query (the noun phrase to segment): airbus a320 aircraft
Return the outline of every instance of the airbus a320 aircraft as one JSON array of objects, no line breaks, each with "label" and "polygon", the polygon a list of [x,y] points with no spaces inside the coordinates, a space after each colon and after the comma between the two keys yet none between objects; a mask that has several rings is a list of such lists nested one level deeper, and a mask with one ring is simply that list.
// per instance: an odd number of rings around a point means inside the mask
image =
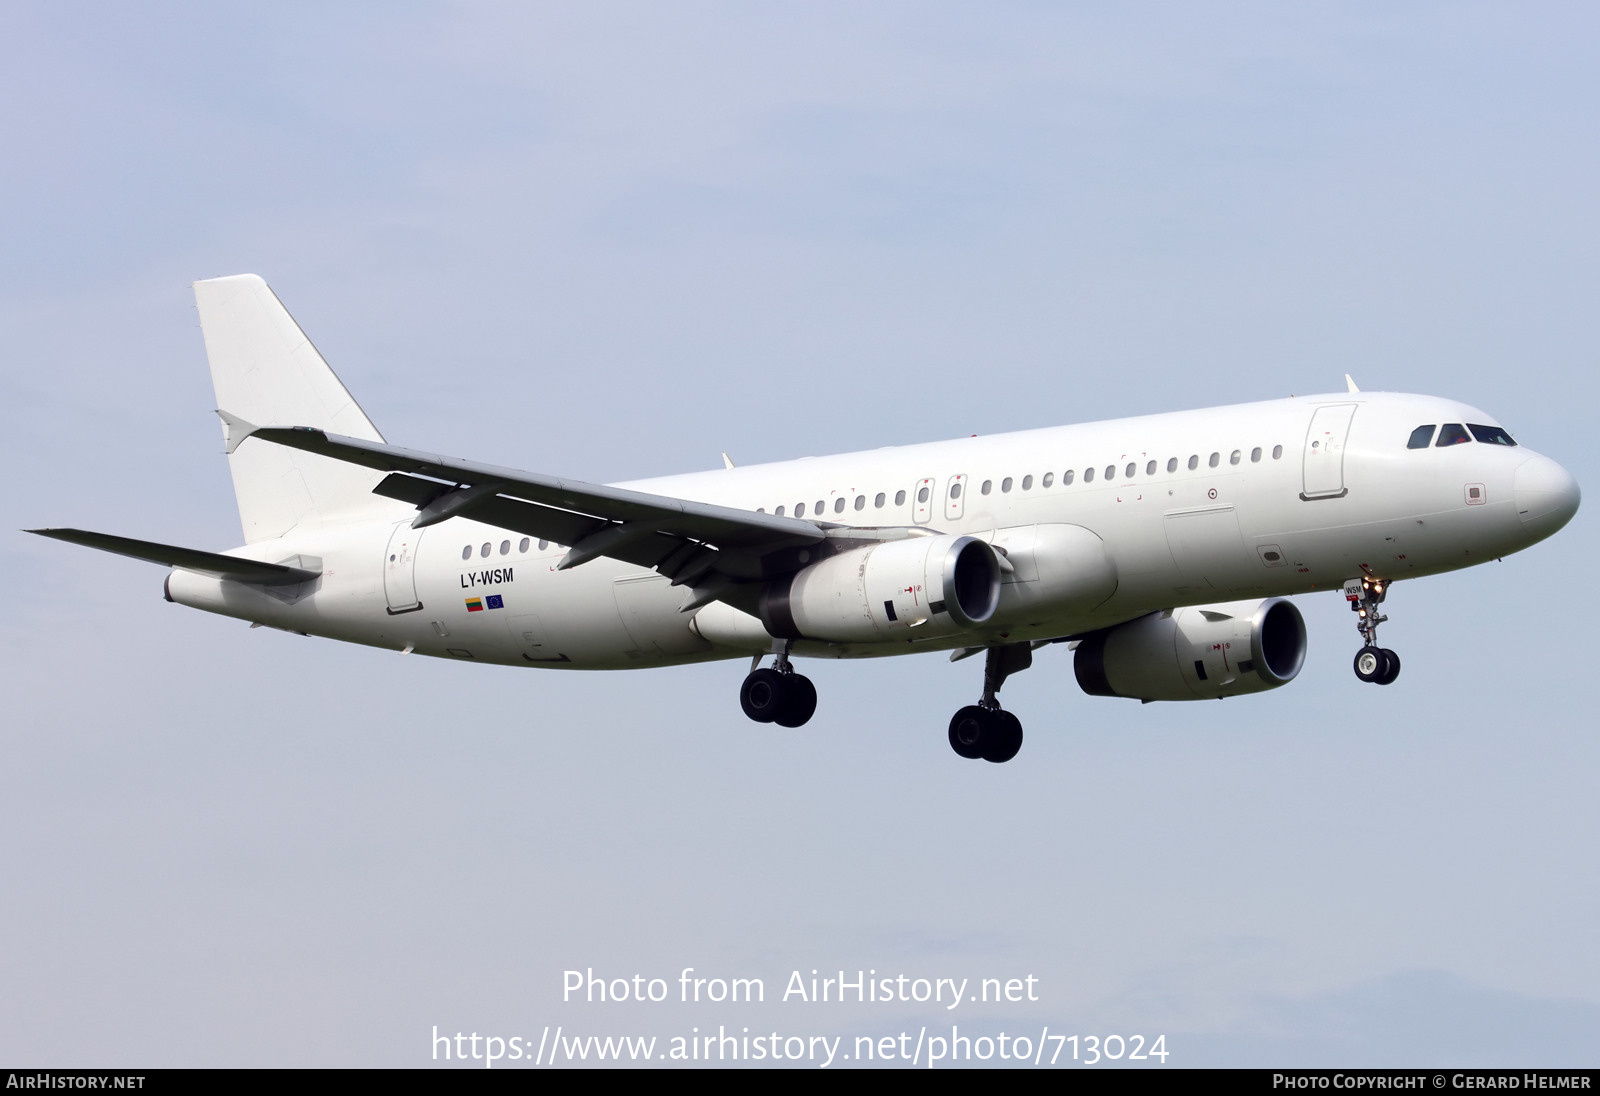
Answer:
[{"label": "airbus a320 aircraft", "polygon": [[997,700],[1002,684],[1044,643],[1072,643],[1076,678],[1086,693],[1150,701],[1219,698],[1276,688],[1297,676],[1307,651],[1304,620],[1287,595],[1340,589],[1358,616],[1357,677],[1381,685],[1396,680],[1401,660],[1377,641],[1381,605],[1393,581],[1471,566],[1527,547],[1559,530],[1576,513],[1581,492],[1565,468],[1519,445],[1486,412],[1436,397],[1357,391],[1153,416],[739,468],[604,486],[389,446],[264,282],[242,274],[194,285],[246,545],[220,554],[65,528],[32,532],[166,565],[166,600],[290,631],[451,659],[566,669],[612,669],[752,657],[739,699],[749,718],[795,728],[812,718],[818,694],[790,657],[853,658],[948,650],[953,660],[984,654],[982,699],[954,714],[947,735],[957,755],[1004,763],[1020,750],[1023,727]]}]

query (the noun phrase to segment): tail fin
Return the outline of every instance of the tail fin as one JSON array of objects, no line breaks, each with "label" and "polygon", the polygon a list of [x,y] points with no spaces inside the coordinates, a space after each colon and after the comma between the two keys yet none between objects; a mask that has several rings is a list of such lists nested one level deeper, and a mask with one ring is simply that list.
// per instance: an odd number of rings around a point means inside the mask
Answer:
[{"label": "tail fin", "polygon": [[[226,424],[240,420],[259,426],[309,426],[360,439],[382,442],[383,438],[264,281],[248,274],[195,282],[194,289],[218,406]],[[246,543],[279,537],[294,529],[364,518],[404,518],[407,508],[371,493],[383,473],[297,450],[258,442],[237,445],[230,440],[228,457]]]}]

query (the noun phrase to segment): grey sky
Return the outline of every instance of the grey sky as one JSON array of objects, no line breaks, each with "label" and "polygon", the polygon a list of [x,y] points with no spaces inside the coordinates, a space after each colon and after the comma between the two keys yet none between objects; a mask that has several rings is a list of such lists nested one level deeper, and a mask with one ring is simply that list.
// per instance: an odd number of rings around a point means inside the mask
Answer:
[{"label": "grey sky", "polygon": [[[1338,389],[1347,370],[1365,387],[1428,392],[1480,405],[1595,491],[1598,19],[1587,5],[718,5],[284,5],[248,10],[183,4],[0,10],[0,414],[17,526],[71,525],[219,550],[240,537],[188,283],[245,270],[265,276],[390,440],[494,462],[605,481],[818,453]],[[1303,598],[1313,652],[1294,685],[1225,704],[1149,705],[1084,697],[1061,650],[1006,685],[1028,742],[1009,766],[960,764],[943,740],[949,713],[977,696],[981,668],[936,657],[809,667],[822,698],[815,721],[794,733],[747,723],[735,700],[743,663],[613,675],[538,673],[441,663],[248,628],[161,603],[159,569],[17,534],[3,536],[5,731],[0,736],[0,1061],[45,1065],[424,1064],[432,1027],[536,1037],[541,1027],[670,1035],[724,1023],[804,1034],[884,1034],[952,1018],[908,1008],[833,1008],[772,1002],[792,969],[1041,979],[1040,1002],[955,1015],[964,1028],[1167,1034],[1173,1064],[1595,1064],[1600,957],[1593,716],[1593,504],[1555,539],[1501,563],[1396,587],[1384,639],[1405,657],[1405,677],[1379,694],[1349,674],[1357,636],[1337,595]],[[562,970],[673,977],[683,968],[768,979],[763,1007],[562,1005]]]}]

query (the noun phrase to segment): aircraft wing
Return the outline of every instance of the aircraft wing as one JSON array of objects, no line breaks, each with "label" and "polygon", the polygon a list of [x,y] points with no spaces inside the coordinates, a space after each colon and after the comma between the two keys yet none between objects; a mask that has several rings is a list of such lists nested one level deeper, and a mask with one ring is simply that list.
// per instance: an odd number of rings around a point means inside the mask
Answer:
[{"label": "aircraft wing", "polygon": [[246,436],[391,473],[373,491],[418,506],[417,529],[458,515],[570,547],[559,566],[566,569],[603,555],[660,571],[678,584],[695,588],[684,611],[717,598],[724,599],[732,586],[795,569],[801,561],[788,559],[805,546],[824,540],[831,525],[476,463],[328,433],[309,427],[253,427]]},{"label": "aircraft wing", "polygon": [[321,572],[283,565],[256,561],[215,553],[69,528],[26,530],[32,533],[150,562],[197,572],[235,581],[267,586],[287,586],[318,578]]}]

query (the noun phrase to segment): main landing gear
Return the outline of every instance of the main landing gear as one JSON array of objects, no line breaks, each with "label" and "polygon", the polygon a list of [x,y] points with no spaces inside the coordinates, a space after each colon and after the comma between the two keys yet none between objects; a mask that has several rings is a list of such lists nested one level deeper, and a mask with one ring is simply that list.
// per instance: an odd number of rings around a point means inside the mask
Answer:
[{"label": "main landing gear", "polygon": [[1401,661],[1394,651],[1377,646],[1377,626],[1389,619],[1378,612],[1378,606],[1385,600],[1387,584],[1382,580],[1367,577],[1359,580],[1351,580],[1345,584],[1344,592],[1352,610],[1358,613],[1357,627],[1365,643],[1354,658],[1354,671],[1357,677],[1364,682],[1389,685],[1400,675]]},{"label": "main landing gear", "polygon": [[958,756],[968,759],[981,758],[994,763],[1008,762],[1019,752],[1023,739],[1023,728],[1017,717],[1001,708],[996,695],[1008,676],[1032,666],[1031,645],[1022,643],[987,648],[983,696],[979,703],[959,709],[949,724],[949,743]]},{"label": "main landing gear", "polygon": [[789,641],[781,640],[774,642],[774,668],[756,668],[747,676],[740,690],[740,701],[745,714],[754,721],[789,727],[801,727],[813,716],[817,703],[817,692],[810,679],[795,672],[788,655]]}]

